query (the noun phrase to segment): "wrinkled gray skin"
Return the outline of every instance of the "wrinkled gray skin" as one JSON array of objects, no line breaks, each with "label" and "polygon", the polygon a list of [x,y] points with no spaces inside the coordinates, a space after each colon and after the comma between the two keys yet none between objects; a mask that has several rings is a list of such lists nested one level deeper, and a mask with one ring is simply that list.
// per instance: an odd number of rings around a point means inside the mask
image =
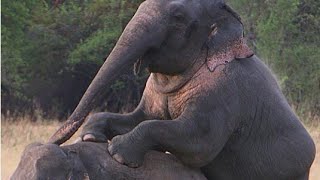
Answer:
[{"label": "wrinkled gray skin", "polygon": [[206,180],[206,179],[199,169],[195,169],[184,166],[172,155],[155,151],[151,151],[146,154],[144,164],[138,168],[130,168],[124,165],[122,165],[113,160],[109,153],[106,151],[107,143],[95,143],[86,142],[62,147],[52,144],[42,145],[44,144],[36,143],[27,146],[21,158],[21,160],[16,170],[10,179],[13,180],[68,180],[120,180],[140,180],[144,179],[153,180],[175,180],[179,179],[192,180]]},{"label": "wrinkled gray skin", "polygon": [[91,84],[73,113],[65,125],[51,138],[49,142],[60,144],[70,137],[81,124],[92,109],[106,87],[128,67],[140,59],[136,64],[136,70],[147,68],[151,73],[139,105],[133,112],[128,114],[98,113],[90,116],[81,136],[83,141],[103,141],[112,140],[108,150],[115,160],[131,167],[141,166],[145,153],[150,150],[166,150],[172,153],[186,165],[194,167],[199,167],[208,179],[288,179],[293,180],[308,179],[308,173],[315,156],[315,147],[313,141],[288,104],[271,72],[256,56],[235,59],[229,63],[219,66],[210,71],[207,61],[226,51],[243,33],[243,27],[236,14],[220,0],[146,0],[139,8],[134,16],[125,29],[115,47]]}]

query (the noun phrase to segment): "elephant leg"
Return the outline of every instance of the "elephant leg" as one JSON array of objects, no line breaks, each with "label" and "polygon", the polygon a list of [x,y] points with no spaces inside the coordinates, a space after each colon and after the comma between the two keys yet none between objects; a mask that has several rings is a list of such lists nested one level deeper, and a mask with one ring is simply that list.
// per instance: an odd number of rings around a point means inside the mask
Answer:
[{"label": "elephant leg", "polygon": [[174,120],[151,120],[142,122],[138,126],[128,133],[123,135],[117,136],[113,138],[108,149],[113,158],[122,164],[125,164],[131,167],[138,167],[143,163],[144,154],[148,151],[161,147],[173,154],[185,164],[194,167],[201,167],[209,163],[220,152],[227,140],[228,134],[223,134],[227,131],[222,126],[216,127],[216,131],[209,132],[207,129],[204,129],[198,125],[195,125],[193,120],[187,120],[185,121],[176,119]]},{"label": "elephant leg", "polygon": [[144,119],[144,115],[142,112],[138,111],[134,111],[134,112],[127,114],[119,114],[104,112],[96,113],[92,115],[89,116],[87,122],[83,128],[83,129],[79,138],[78,137],[78,141],[86,141],[103,142],[107,142],[107,141],[112,139],[114,136],[124,134],[130,131]]},{"label": "elephant leg", "polygon": [[[236,121],[237,116],[234,115],[235,111],[228,111],[232,109],[238,110],[238,101],[234,100],[232,101],[224,102],[221,106],[210,104],[205,100],[200,99],[195,103],[188,103],[181,115],[172,120],[148,120],[143,122],[138,125],[130,132],[123,135],[117,136],[112,139],[108,150],[115,160],[129,166],[140,166],[143,161],[144,155],[147,151],[156,149],[160,147],[173,154],[185,164],[195,167],[201,167],[209,163],[215,158],[225,145],[237,124]],[[210,101],[216,103],[218,101]],[[211,108],[213,107],[220,107],[218,108]]]}]

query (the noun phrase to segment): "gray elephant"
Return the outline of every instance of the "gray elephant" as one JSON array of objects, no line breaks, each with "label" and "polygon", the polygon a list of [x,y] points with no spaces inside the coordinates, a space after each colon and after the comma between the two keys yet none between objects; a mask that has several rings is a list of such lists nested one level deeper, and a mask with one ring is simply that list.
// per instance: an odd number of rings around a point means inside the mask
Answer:
[{"label": "gray elephant", "polygon": [[10,179],[13,180],[46,180],[50,179],[57,180],[64,180],[68,179],[73,180],[125,180],[141,180],[145,179],[150,180],[175,180],[179,179],[192,180],[207,180],[198,168],[192,168],[184,166],[172,155],[154,151],[148,152],[145,157],[145,162],[140,168],[130,168],[115,162],[106,150],[108,143],[100,143],[85,142],[61,147],[53,144],[46,144],[34,143],[26,147],[21,158],[21,160],[16,170]]},{"label": "gray elephant", "polygon": [[113,50],[87,90],[77,107],[68,120],[50,139],[49,143],[62,144],[79,128],[106,88],[110,86],[114,79],[135,63],[136,72],[146,68],[151,72],[140,103],[134,111],[127,114],[97,113],[89,117],[81,136],[81,140],[102,142],[112,140],[108,150],[115,160],[131,167],[139,167],[143,163],[144,155],[151,150],[169,151],[186,165],[200,168],[208,179],[288,179],[293,180],[308,179],[309,169],[315,157],[315,145],[309,134],[291,109],[271,72],[246,45],[243,34],[243,26],[239,17],[223,0],[147,0],[141,4],[136,13],[125,29]]}]

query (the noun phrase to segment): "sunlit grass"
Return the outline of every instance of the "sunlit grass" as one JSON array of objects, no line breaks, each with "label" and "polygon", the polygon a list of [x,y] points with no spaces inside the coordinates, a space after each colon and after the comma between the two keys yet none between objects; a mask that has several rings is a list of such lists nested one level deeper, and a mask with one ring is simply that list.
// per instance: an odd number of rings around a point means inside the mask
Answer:
[{"label": "sunlit grass", "polygon": [[[25,147],[27,145],[33,142],[40,142],[45,143],[48,139],[57,129],[61,124],[57,121],[42,121],[32,122],[27,118],[21,118],[20,120],[13,122],[7,119],[5,121],[2,117],[1,124],[1,142],[2,146],[1,157],[1,167],[2,175],[1,179],[7,180],[13,172],[17,166],[20,159],[21,154]],[[308,130],[316,143],[317,149],[320,149],[320,124],[311,124],[311,123],[307,125]],[[310,180],[316,180],[320,179],[320,153],[317,153],[315,161],[311,169]],[[71,143],[77,136],[75,135],[72,139],[67,142]]]},{"label": "sunlit grass", "polygon": [[[27,145],[34,142],[46,143],[50,136],[58,129],[61,124],[57,120],[47,121],[40,121],[32,122],[27,118],[22,118],[17,121],[13,122],[7,119],[1,118],[1,169],[2,174],[1,177],[2,180],[7,180],[13,172],[17,166],[21,156],[22,152]],[[67,143],[73,142],[77,136],[77,134],[71,138]]]}]

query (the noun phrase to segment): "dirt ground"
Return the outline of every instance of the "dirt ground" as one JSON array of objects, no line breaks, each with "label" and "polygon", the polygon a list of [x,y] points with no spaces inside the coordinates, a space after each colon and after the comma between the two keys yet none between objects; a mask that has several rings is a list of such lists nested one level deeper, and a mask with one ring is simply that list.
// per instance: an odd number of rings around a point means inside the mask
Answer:
[{"label": "dirt ground", "polygon": [[[21,154],[25,147],[27,145],[35,141],[40,142],[45,142],[54,131],[59,127],[59,123],[57,121],[51,122],[31,122],[26,119],[23,119],[17,122],[11,123],[8,121],[1,120],[1,168],[1,180],[7,180],[16,168],[18,163],[20,159]],[[315,160],[311,169],[310,176],[310,180],[320,180],[320,153],[318,152]],[[308,125],[307,128],[314,140],[319,151],[320,147],[320,124],[316,125]],[[73,140],[68,141],[72,142]]]}]

